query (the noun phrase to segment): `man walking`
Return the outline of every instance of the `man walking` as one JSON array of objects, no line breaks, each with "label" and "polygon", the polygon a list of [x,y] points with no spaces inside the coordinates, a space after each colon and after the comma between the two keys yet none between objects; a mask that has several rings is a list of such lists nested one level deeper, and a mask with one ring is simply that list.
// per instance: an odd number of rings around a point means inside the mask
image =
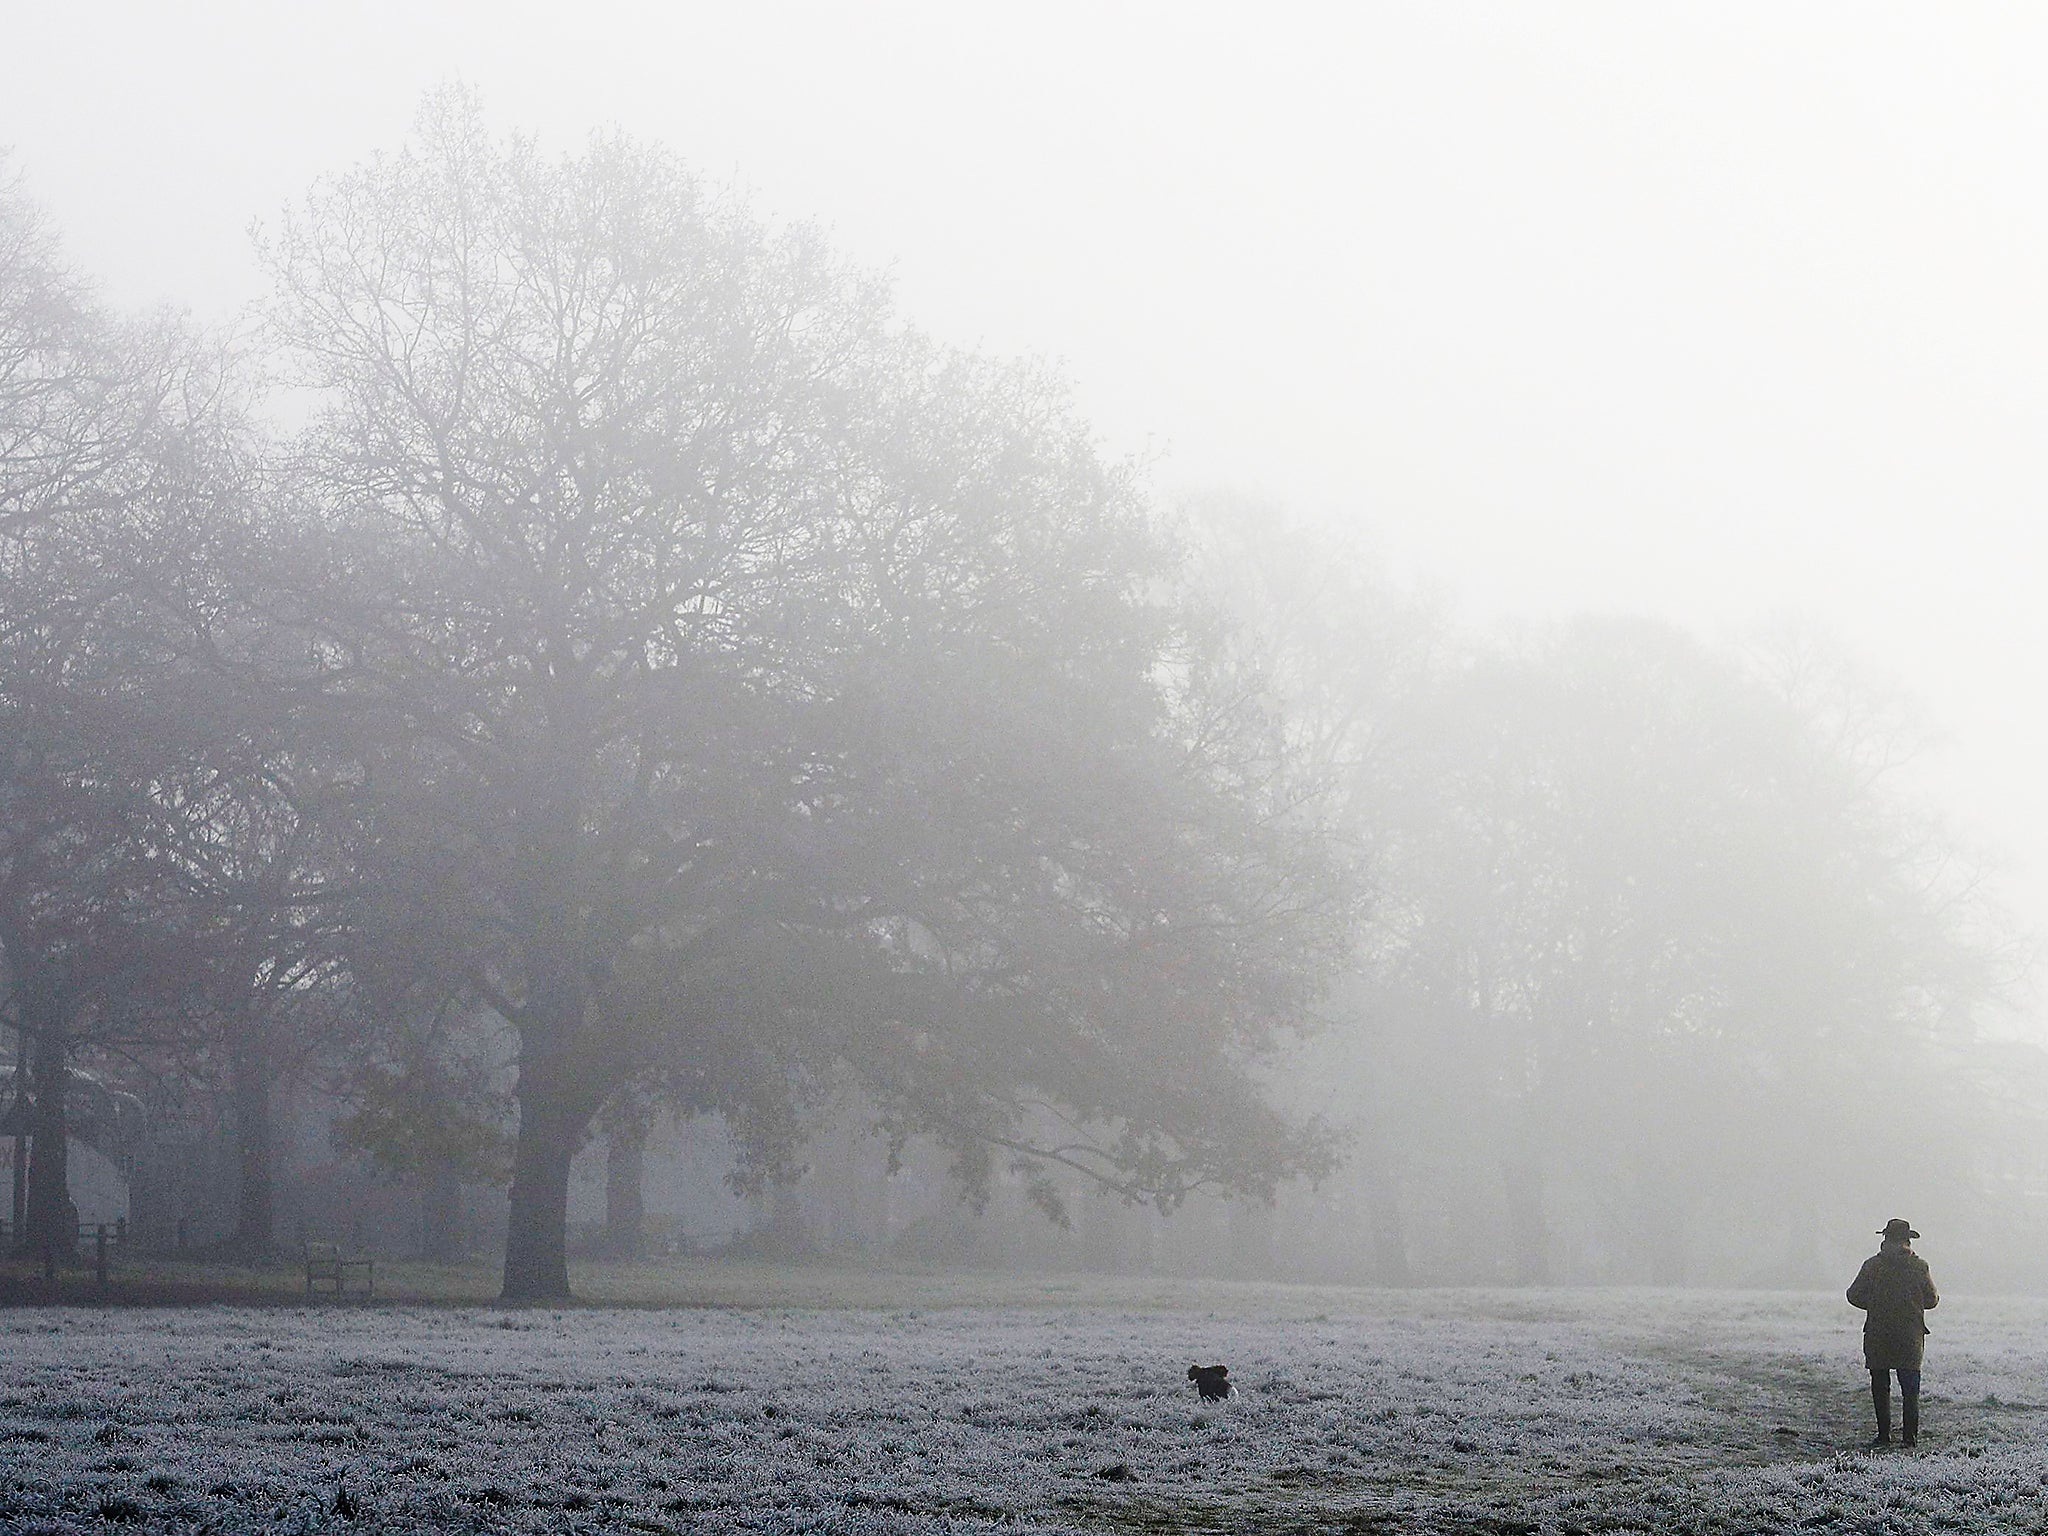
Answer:
[{"label": "man walking", "polygon": [[1926,1327],[1923,1313],[1937,1306],[1939,1299],[1926,1263],[1909,1245],[1921,1236],[1906,1220],[1894,1218],[1878,1234],[1884,1239],[1879,1252],[1865,1261],[1846,1295],[1851,1305],[1865,1311],[1863,1342],[1877,1424],[1873,1445],[1891,1444],[1890,1376],[1896,1370],[1903,1402],[1902,1444],[1911,1447],[1917,1442],[1920,1379]]}]

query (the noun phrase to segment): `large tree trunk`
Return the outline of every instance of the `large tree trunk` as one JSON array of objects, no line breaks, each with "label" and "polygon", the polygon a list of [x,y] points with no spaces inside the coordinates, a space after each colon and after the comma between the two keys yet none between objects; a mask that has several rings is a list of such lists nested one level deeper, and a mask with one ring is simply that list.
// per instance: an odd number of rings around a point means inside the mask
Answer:
[{"label": "large tree trunk", "polygon": [[583,1126],[555,1096],[522,1090],[509,1208],[502,1299],[509,1301],[564,1300],[569,1297],[566,1260],[566,1223],[570,1164]]},{"label": "large tree trunk", "polygon": [[57,997],[47,988],[31,983],[23,988],[22,1015],[25,1036],[30,1040],[31,1150],[23,1247],[32,1252],[70,1256],[76,1245],[76,1211],[68,1194],[68,1143],[67,1106],[69,1044],[62,1027],[62,1009]]},{"label": "large tree trunk", "polygon": [[566,1254],[568,1187],[572,1157],[600,1101],[579,1090],[571,1066],[572,1049],[583,1006],[572,983],[550,986],[521,1025],[521,1056],[517,1089],[520,1111],[511,1188],[502,1294],[505,1301],[554,1301],[569,1299]]},{"label": "large tree trunk", "polygon": [[231,1087],[236,1131],[239,1174],[236,1223],[231,1244],[250,1257],[267,1257],[274,1248],[275,1203],[270,1065],[258,1021],[246,1016],[239,1020],[231,1044]]},{"label": "large tree trunk", "polygon": [[[567,1209],[571,1162],[585,1132],[613,1084],[592,1095],[578,1076],[592,1065],[577,1058],[588,1044],[584,1031],[587,1005],[585,964],[562,938],[561,894],[542,883],[520,903],[543,917],[538,934],[527,944],[527,1000],[516,1021],[520,1043],[516,1094],[520,1117],[515,1141],[501,1299],[510,1302],[569,1300],[567,1268]],[[534,854],[537,869],[564,870],[573,866],[573,835],[564,829],[555,837],[538,839]],[[557,805],[557,818],[566,825],[572,818]]]},{"label": "large tree trunk", "polygon": [[642,1118],[622,1117],[608,1129],[606,1141],[606,1217],[605,1250],[614,1257],[635,1258],[642,1252],[644,1207],[643,1186],[645,1148],[650,1127]]}]

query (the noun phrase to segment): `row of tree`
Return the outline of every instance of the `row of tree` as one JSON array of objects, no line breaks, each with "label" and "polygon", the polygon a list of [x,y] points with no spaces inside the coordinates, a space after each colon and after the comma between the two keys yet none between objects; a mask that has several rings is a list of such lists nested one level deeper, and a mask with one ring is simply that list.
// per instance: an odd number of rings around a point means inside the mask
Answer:
[{"label": "row of tree", "polygon": [[[28,1242],[66,1241],[64,1105],[83,1052],[212,1073],[229,1083],[243,1155],[245,1244],[269,1242],[267,1093],[283,1059],[315,1038],[365,1085],[371,1134],[459,1141],[466,1078],[484,1092],[507,1071],[514,1103],[505,1295],[564,1295],[568,1161],[601,1108],[630,1090],[726,1114],[763,1174],[782,1168],[804,1108],[853,1079],[892,1138],[938,1137],[970,1192],[1000,1167],[1070,1168],[1168,1203],[1205,1184],[1257,1190],[1325,1157],[1328,1137],[1271,1109],[1245,1071],[1295,1021],[1347,939],[1354,881],[1299,799],[1258,691],[1190,602],[1128,475],[1104,462],[1050,380],[933,345],[893,317],[875,280],[840,264],[809,231],[768,231],[657,152],[613,136],[560,161],[488,136],[465,99],[431,101],[407,150],[319,187],[265,247],[277,288],[257,348],[235,356],[168,323],[122,327],[93,312],[18,197],[4,205],[8,307],[0,349],[0,937],[32,1109]],[[484,1010],[498,1060],[449,1046]],[[258,382],[300,407],[304,429],[284,437]]]},{"label": "row of tree", "polygon": [[[1717,648],[1653,620],[1591,617],[1507,636],[1462,634],[1433,606],[1390,590],[1364,558],[1334,559],[1326,541],[1289,534],[1271,513],[1217,507],[1207,519],[1276,662],[1297,722],[1338,787],[1337,821],[1371,854],[1372,916],[1322,1011],[1334,1023],[1295,1056],[1286,1075],[1292,1101],[1346,1120],[1358,1139],[1339,1186],[1384,1278],[1405,1279],[1414,1254],[1433,1272],[1680,1282],[1704,1273],[1812,1280],[1823,1252],[1905,1203],[1991,1235],[2021,1209],[1991,1184],[2038,1130],[2032,1107],[1996,1091],[2013,1072],[2028,955],[1991,895],[1985,866],[1922,810],[1910,781],[1926,741],[1909,706],[1813,637],[1786,629]],[[1701,1245],[1742,1231],[1751,1258],[1711,1263]]]},{"label": "row of tree", "polygon": [[611,136],[566,159],[488,136],[466,99],[431,100],[407,149],[319,186],[264,245],[275,293],[252,340],[231,346],[168,319],[119,323],[97,309],[19,194],[0,196],[0,949],[21,1116],[33,1136],[26,1242],[67,1242],[65,1119],[81,1074],[178,1076],[227,1103],[240,1153],[240,1247],[273,1242],[271,1096],[282,1073],[312,1060],[350,1097],[349,1134],[390,1161],[510,1180],[505,1295],[565,1295],[568,1163],[595,1123],[629,1148],[659,1108],[722,1114],[754,1180],[788,1177],[816,1106],[860,1102],[892,1146],[935,1139],[970,1199],[1016,1176],[1052,1214],[1075,1176],[1169,1209],[1198,1189],[1267,1195],[1288,1176],[1328,1174],[1345,1143],[1395,1237],[1425,1167],[1494,1165],[1531,1280],[1546,1274],[1546,1181],[1588,1173],[1666,1274],[1672,1217],[1711,1183],[1825,1169],[1810,1153],[1971,1030],[2001,963],[1939,842],[1900,815],[1882,782],[1889,736],[1796,666],[1770,671],[1643,624],[1580,625],[1527,643],[1475,645],[1327,548],[1215,507],[1172,536],[1042,372],[937,348],[807,230],[768,230],[657,151]]}]

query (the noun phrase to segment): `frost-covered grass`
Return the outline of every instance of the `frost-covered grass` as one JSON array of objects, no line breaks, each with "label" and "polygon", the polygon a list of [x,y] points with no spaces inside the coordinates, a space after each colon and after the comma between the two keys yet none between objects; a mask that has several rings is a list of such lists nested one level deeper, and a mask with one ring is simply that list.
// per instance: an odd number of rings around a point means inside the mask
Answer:
[{"label": "frost-covered grass", "polygon": [[[822,1263],[793,1264],[711,1257],[685,1257],[636,1261],[571,1261],[569,1278],[579,1304],[637,1307],[740,1307],[877,1308],[977,1306],[997,1308],[1087,1305],[1140,1310],[1196,1309],[1323,1310],[1325,1291],[1311,1287],[1277,1287],[1165,1276],[1118,1276],[961,1270],[939,1265],[854,1268]],[[108,1298],[117,1305],[217,1302],[256,1305],[298,1304],[304,1300],[303,1269],[294,1253],[282,1250],[275,1264],[263,1267],[196,1257],[117,1253]],[[501,1292],[502,1266],[493,1258],[446,1264],[377,1257],[375,1295],[380,1303],[490,1306]],[[38,1260],[0,1253],[0,1306],[50,1300]],[[88,1259],[60,1271],[57,1298],[96,1306],[101,1299]]]},{"label": "frost-covered grass", "polygon": [[[1950,1299],[1930,1348],[1925,1434],[1919,1450],[1871,1456],[1854,1315],[1833,1296],[1706,1293],[1439,1293],[1202,1287],[1140,1305],[1125,1286],[1113,1306],[497,1311],[474,1309],[22,1309],[0,1316],[0,1530],[360,1530],[1167,1531],[2027,1530],[2048,1526],[2048,1302]],[[1240,1396],[1203,1406],[1183,1373],[1208,1361],[1230,1363]]]}]

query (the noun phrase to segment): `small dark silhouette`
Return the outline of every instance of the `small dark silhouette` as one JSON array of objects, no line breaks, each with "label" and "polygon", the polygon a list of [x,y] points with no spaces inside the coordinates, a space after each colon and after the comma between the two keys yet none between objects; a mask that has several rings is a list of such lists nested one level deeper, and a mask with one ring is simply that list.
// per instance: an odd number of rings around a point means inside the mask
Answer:
[{"label": "small dark silhouette", "polygon": [[1224,1365],[1190,1366],[1187,1373],[1188,1377],[1196,1386],[1201,1399],[1210,1401],[1221,1400],[1231,1395],[1234,1389],[1228,1378],[1228,1367]]},{"label": "small dark silhouette", "polygon": [[1922,1360],[1927,1329],[1923,1316],[1940,1302],[1926,1262],[1911,1250],[1910,1243],[1921,1236],[1905,1219],[1893,1218],[1878,1234],[1884,1239],[1879,1253],[1866,1260],[1847,1293],[1848,1303],[1866,1312],[1862,1338],[1877,1426],[1873,1446],[1891,1445],[1890,1377],[1896,1371],[1903,1401],[1902,1444],[1909,1447],[1917,1444]]}]

